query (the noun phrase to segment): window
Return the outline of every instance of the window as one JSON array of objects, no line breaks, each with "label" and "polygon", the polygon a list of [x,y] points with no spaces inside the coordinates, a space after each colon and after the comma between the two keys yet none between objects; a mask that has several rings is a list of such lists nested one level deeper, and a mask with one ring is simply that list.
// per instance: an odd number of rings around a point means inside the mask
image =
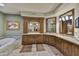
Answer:
[{"label": "window", "polygon": [[56,17],[51,17],[53,18],[48,18],[46,21],[46,28],[47,26],[46,31],[49,32],[56,32]]}]

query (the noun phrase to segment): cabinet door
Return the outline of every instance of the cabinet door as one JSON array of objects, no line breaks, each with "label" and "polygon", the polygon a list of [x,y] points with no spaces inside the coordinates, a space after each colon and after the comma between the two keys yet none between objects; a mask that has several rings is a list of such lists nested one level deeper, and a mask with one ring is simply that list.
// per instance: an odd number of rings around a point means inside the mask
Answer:
[{"label": "cabinet door", "polygon": [[30,44],[34,44],[35,43],[34,40],[33,35],[28,35],[28,40],[29,38],[28,43]]},{"label": "cabinet door", "polygon": [[79,56],[79,46],[75,44],[72,44],[72,55],[75,56]]},{"label": "cabinet door", "polygon": [[44,39],[43,37],[44,40],[43,40],[45,44],[49,44],[48,43],[49,36],[48,35],[44,35]]},{"label": "cabinet door", "polygon": [[58,37],[55,38],[56,42],[55,40],[56,44],[56,46],[59,50],[63,48],[62,45],[62,39]]},{"label": "cabinet door", "polygon": [[58,45],[59,50],[63,53],[64,49],[64,40],[60,38],[59,41],[59,47]]},{"label": "cabinet door", "polygon": [[43,35],[36,35],[38,36],[34,36],[34,40],[36,44],[43,44]]},{"label": "cabinet door", "polygon": [[71,56],[72,54],[72,44],[66,41],[65,40],[64,44],[63,48],[64,46],[64,51],[63,51],[65,55]]},{"label": "cabinet door", "polygon": [[49,36],[49,44],[55,46],[55,40],[54,36]]},{"label": "cabinet door", "polygon": [[27,38],[24,34],[22,37],[22,45],[26,45],[27,39]]},{"label": "cabinet door", "polygon": [[23,35],[22,40],[22,44],[25,45],[29,44],[33,44],[33,38],[29,35]]}]

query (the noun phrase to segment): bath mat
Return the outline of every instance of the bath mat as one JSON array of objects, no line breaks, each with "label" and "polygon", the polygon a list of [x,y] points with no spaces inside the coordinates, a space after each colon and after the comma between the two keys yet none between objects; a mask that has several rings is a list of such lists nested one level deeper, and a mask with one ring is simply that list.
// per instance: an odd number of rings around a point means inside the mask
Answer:
[{"label": "bath mat", "polygon": [[39,51],[45,51],[43,44],[36,44],[36,50]]},{"label": "bath mat", "polygon": [[23,45],[22,49],[21,49],[20,53],[28,52],[32,52],[32,45]]}]

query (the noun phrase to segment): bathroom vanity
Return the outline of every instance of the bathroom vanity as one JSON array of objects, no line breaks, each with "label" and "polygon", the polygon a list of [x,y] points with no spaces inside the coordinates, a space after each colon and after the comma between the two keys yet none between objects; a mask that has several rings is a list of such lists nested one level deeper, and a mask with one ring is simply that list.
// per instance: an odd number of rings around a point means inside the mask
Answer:
[{"label": "bathroom vanity", "polygon": [[34,34],[36,33],[32,34],[23,34],[22,39],[22,45],[36,44],[48,44],[55,47],[61,52],[65,55],[68,56],[79,56],[79,41],[77,41],[72,35],[71,37],[69,36],[58,34],[57,34],[53,33],[55,34],[45,33]]},{"label": "bathroom vanity", "polygon": [[24,34],[22,37],[22,45],[33,44],[40,44],[44,43],[43,38],[43,34]]},{"label": "bathroom vanity", "polygon": [[[38,44],[48,44],[55,47],[66,56],[79,56],[79,41],[73,36],[74,34],[74,21],[73,23],[74,19],[74,9],[71,10],[66,13],[59,16],[59,17],[61,20],[59,22],[59,34],[56,33],[56,27],[57,29],[56,25],[57,27],[56,21],[56,17],[52,17],[45,19],[42,17],[26,17],[25,16],[24,21],[23,25],[24,23],[23,27],[24,25],[23,30],[22,41],[22,45]],[[46,31],[44,31],[45,28]]]}]

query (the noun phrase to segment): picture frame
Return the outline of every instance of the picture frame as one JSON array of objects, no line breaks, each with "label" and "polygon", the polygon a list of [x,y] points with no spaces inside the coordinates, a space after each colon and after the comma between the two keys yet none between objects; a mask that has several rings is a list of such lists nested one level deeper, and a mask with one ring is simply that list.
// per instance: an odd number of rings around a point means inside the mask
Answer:
[{"label": "picture frame", "polygon": [[79,28],[79,16],[75,21],[75,28]]},{"label": "picture frame", "polygon": [[9,21],[8,20],[7,25],[8,30],[19,30],[20,26],[19,22],[17,21]]}]

